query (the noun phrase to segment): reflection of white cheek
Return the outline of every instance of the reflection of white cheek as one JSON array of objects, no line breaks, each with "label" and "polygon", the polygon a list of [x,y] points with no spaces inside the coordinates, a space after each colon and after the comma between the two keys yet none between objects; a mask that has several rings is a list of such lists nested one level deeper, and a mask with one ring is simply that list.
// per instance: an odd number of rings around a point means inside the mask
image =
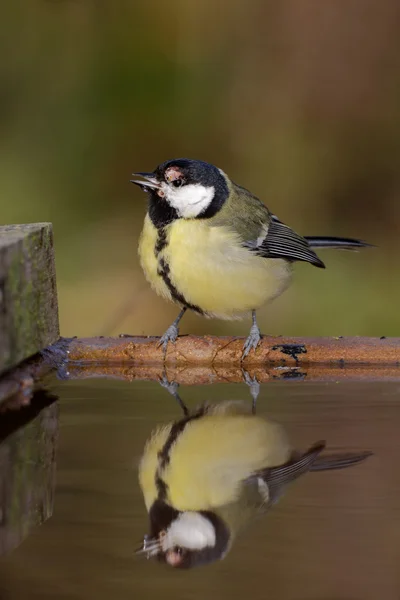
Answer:
[{"label": "reflection of white cheek", "polygon": [[214,546],[216,541],[215,534],[215,530],[212,524],[208,519],[196,512],[185,512],[180,515],[171,525],[166,534],[165,538],[161,540],[161,544],[164,551],[171,550],[176,546],[182,547],[187,549],[198,550],[205,548],[207,546]]}]

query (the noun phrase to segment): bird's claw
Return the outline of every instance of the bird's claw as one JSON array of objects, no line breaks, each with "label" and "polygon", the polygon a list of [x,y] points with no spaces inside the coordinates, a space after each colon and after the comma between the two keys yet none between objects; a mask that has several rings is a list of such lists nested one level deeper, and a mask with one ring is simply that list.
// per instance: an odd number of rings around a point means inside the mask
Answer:
[{"label": "bird's claw", "polygon": [[174,381],[170,382],[167,377],[166,373],[164,372],[161,379],[159,379],[159,384],[171,394],[176,400],[180,406],[185,416],[189,415],[189,410],[181,398],[178,392],[179,384]]},{"label": "bird's claw", "polygon": [[172,324],[165,332],[161,337],[157,345],[157,347],[163,346],[164,357],[166,354],[169,342],[175,343],[177,339],[179,332],[178,327],[174,324]]},{"label": "bird's claw", "polygon": [[174,381],[170,382],[167,377],[165,373],[163,373],[162,377],[159,381],[159,384],[169,392],[172,396],[176,397],[178,388],[179,388],[179,384],[178,383]]},{"label": "bird's claw", "polygon": [[259,328],[256,326],[252,326],[250,330],[249,336],[247,338],[243,347],[242,360],[247,356],[252,349],[256,350],[261,340],[261,334]]},{"label": "bird's claw", "polygon": [[249,387],[255,384],[259,385],[257,380],[255,376],[253,377],[251,377],[248,371],[244,369],[242,369],[243,378],[245,382]]},{"label": "bird's claw", "polygon": [[256,377],[257,376],[251,377],[245,369],[242,369],[243,378],[245,382],[248,387],[253,400],[252,405],[252,410],[254,414],[256,411],[256,405],[257,399],[259,395],[260,389],[260,385]]}]

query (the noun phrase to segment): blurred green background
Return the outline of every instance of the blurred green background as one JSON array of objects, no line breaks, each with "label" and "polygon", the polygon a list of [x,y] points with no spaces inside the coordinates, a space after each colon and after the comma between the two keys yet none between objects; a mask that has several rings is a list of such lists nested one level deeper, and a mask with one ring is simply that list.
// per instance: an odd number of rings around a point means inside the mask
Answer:
[{"label": "blurred green background", "polygon": [[[54,222],[61,328],[63,336],[127,333],[161,334],[177,313],[177,308],[156,297],[144,280],[137,258],[137,242],[145,211],[145,195],[129,183],[131,171],[149,171],[162,161],[181,156],[209,160],[229,173],[233,179],[259,195],[281,219],[303,234],[331,234],[361,237],[379,246],[359,253],[326,251],[319,253],[328,266],[325,272],[304,264],[296,265],[295,283],[282,297],[259,312],[263,332],[290,335],[400,335],[399,227],[400,219],[400,9],[399,0],[301,0],[185,0],[156,1],[16,0],[2,5],[0,84],[0,223]],[[249,323],[207,321],[192,314],[183,320],[182,332],[229,334],[246,334]]]}]

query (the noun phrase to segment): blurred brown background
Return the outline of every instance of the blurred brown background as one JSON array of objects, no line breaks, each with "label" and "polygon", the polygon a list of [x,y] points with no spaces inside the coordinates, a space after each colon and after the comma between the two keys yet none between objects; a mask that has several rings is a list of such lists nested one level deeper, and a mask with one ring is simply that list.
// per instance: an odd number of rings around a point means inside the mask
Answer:
[{"label": "blurred brown background", "polygon": [[[69,0],[14,1],[3,5],[0,74],[0,223],[53,221],[55,232],[62,335],[89,335],[125,332],[160,334],[176,314],[176,308],[157,298],[146,284],[137,260],[136,245],[145,211],[145,196],[128,182],[132,171],[149,171],[166,159],[183,156],[210,161],[227,171],[233,179],[257,193],[279,217],[301,233],[358,236],[379,246],[358,254],[327,251],[320,254],[328,267],[325,273],[308,265],[297,265],[295,285],[277,301],[259,312],[264,332],[300,335],[400,335],[399,229],[400,215],[400,3],[396,0],[301,0],[254,0],[132,1]],[[182,331],[245,334],[249,323],[208,322],[192,315],[184,320]]]}]

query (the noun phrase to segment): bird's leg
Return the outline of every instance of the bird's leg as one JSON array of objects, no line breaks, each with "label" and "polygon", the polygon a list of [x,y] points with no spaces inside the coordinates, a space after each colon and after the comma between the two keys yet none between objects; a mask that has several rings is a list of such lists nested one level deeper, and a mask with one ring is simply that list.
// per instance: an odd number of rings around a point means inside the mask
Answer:
[{"label": "bird's leg", "polygon": [[165,357],[169,341],[170,342],[175,342],[179,334],[179,330],[178,326],[180,321],[188,308],[184,307],[181,311],[178,316],[174,321],[168,328],[160,339],[158,345],[159,346],[163,345],[164,357]]},{"label": "bird's leg", "polygon": [[181,398],[178,392],[179,384],[175,382],[170,382],[167,377],[165,371],[160,381],[160,385],[164,388],[175,398],[182,410],[185,416],[189,416],[189,411],[187,407]]},{"label": "bird's leg", "polygon": [[247,338],[243,348],[242,360],[248,355],[251,349],[257,350],[256,349],[261,339],[261,333],[259,328],[257,324],[256,315],[256,311],[252,309],[252,324],[249,335]]},{"label": "bird's leg", "polygon": [[256,412],[256,405],[260,390],[260,385],[256,377],[251,377],[248,372],[244,369],[242,369],[242,372],[245,383],[249,386],[250,393],[252,397],[252,413],[255,414]]},{"label": "bird's leg", "polygon": [[[160,339],[158,343],[158,347],[162,345],[164,352],[164,358],[166,353],[168,344],[170,342],[175,342],[178,336],[179,332],[178,324],[187,310],[186,306],[181,311],[178,316],[174,321],[168,328]],[[120,338],[131,337],[135,337],[132,335],[123,333],[118,335]]]}]

